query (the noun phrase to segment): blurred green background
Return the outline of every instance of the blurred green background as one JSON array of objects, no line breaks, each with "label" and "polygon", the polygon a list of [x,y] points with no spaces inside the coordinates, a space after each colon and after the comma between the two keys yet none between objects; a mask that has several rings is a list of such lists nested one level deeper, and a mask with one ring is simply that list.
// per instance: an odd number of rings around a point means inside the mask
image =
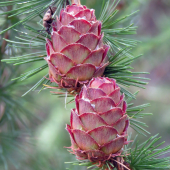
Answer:
[{"label": "blurred green background", "polygon": [[[150,72],[150,74],[144,76],[151,79],[145,90],[141,89],[134,104],[151,103],[151,107],[146,109],[146,113],[153,113],[153,116],[145,117],[144,121],[150,127],[146,129],[151,132],[152,135],[159,133],[162,137],[161,141],[166,141],[164,146],[170,145],[170,63],[170,1],[166,0],[122,0],[118,7],[121,11],[117,16],[128,14],[139,9],[140,11],[129,19],[128,18],[127,23],[133,23],[138,26],[137,35],[130,35],[129,38],[133,38],[142,41],[133,50],[135,56],[142,54],[144,55],[133,64],[135,71],[139,71]],[[64,163],[67,162],[74,161],[75,157],[69,154],[64,146],[69,147],[70,143],[69,135],[65,129],[65,125],[69,122],[70,110],[74,107],[74,103],[66,105],[66,98],[58,98],[54,95],[50,95],[49,90],[44,90],[40,93],[32,92],[29,95],[29,102],[24,103],[23,106],[32,114],[38,118],[31,117],[30,119],[26,120],[28,128],[24,128],[21,124],[20,128],[22,133],[20,138],[14,138],[20,149],[11,149],[9,148],[7,153],[10,154],[11,158],[15,160],[15,166],[11,163],[8,164],[10,170],[63,170],[67,168],[74,170],[85,170],[85,167],[74,167]],[[81,0],[82,4],[86,4],[88,8],[92,8],[96,10],[96,15],[98,16],[100,11],[102,0]],[[14,90],[19,96],[29,89],[34,84],[37,77],[34,77],[24,83],[20,89],[18,88]],[[36,65],[36,62],[31,65],[25,65],[18,68],[18,72],[29,70],[32,65]],[[5,162],[0,160],[0,169],[5,170],[4,166]],[[134,91],[140,90],[131,86],[131,91],[136,92]],[[142,141],[148,138],[141,136],[138,138]],[[130,130],[135,136],[136,132]],[[27,135],[28,130],[32,135]],[[4,54],[6,58],[10,57],[6,54]],[[0,147],[0,152],[4,151]],[[15,38],[12,34],[11,38]],[[2,109],[0,109],[1,113],[2,116]],[[4,128],[0,130],[1,133]],[[68,102],[71,99],[67,99]]]}]

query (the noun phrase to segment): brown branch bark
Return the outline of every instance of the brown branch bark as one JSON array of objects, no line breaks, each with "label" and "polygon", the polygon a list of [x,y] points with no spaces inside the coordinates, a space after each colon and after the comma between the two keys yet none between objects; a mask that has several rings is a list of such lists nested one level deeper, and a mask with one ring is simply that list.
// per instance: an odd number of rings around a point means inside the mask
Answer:
[{"label": "brown branch bark", "polygon": [[81,4],[80,0],[72,0],[72,4],[74,4],[81,5]]}]

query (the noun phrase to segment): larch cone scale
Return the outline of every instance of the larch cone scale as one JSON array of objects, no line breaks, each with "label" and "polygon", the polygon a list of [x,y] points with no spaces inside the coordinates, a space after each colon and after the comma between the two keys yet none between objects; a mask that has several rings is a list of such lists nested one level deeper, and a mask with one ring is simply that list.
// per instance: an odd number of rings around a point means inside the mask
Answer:
[{"label": "larch cone scale", "polygon": [[122,151],[124,145],[128,143],[127,140],[127,129],[129,125],[129,121],[127,117],[126,110],[126,103],[124,100],[124,95],[121,95],[120,91],[120,87],[118,87],[114,79],[104,78],[98,77],[91,80],[88,85],[84,85],[79,95],[77,95],[75,99],[76,105],[76,109],[72,109],[71,114],[70,121],[70,125],[67,125],[66,130],[69,132],[71,140],[71,152],[76,155],[77,159],[83,160],[88,159],[93,162],[101,166],[108,160],[114,159],[115,157],[120,155]]},{"label": "larch cone scale", "polygon": [[84,84],[88,84],[89,81],[94,77],[98,77],[103,75],[105,69],[108,64],[108,60],[107,53],[109,49],[109,46],[103,44],[103,35],[101,32],[101,27],[102,25],[100,21],[96,20],[95,14],[93,9],[89,9],[85,6],[78,4],[73,4],[61,10],[59,18],[57,16],[56,22],[53,22],[52,26],[53,30],[51,37],[51,40],[47,39],[46,47],[47,55],[45,59],[47,61],[49,68],[49,75],[50,81],[58,84],[59,88],[65,88],[69,91],[75,91],[79,92]]}]

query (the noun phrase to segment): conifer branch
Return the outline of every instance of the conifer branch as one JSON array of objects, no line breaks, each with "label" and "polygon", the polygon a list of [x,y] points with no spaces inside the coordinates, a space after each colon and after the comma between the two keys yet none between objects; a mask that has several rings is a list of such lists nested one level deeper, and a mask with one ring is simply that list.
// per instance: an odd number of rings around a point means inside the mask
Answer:
[{"label": "conifer branch", "polygon": [[[170,153],[170,145],[165,147],[160,148],[160,146],[162,146],[164,142],[157,144],[156,144],[161,138],[162,137],[158,137],[157,138],[158,134],[156,135],[151,137],[143,143],[139,144],[139,140],[137,143],[136,138],[132,143],[127,146],[127,152],[125,149],[125,161],[129,163],[132,170],[141,170],[145,169],[147,170],[151,169],[153,170],[157,169],[161,170],[165,170],[170,168],[170,157],[166,157],[162,158],[160,157],[168,153]],[[136,147],[135,145],[136,142]]]},{"label": "conifer branch", "polygon": [[[108,53],[110,64],[106,67],[104,75],[108,77],[116,79],[119,84],[127,87],[132,86],[134,86],[142,88],[148,83],[142,80],[149,80],[146,78],[140,77],[136,77],[137,74],[148,74],[143,72],[134,73],[130,71],[130,69],[134,69],[129,65],[134,61],[140,56],[134,57],[131,55],[130,50],[131,48],[136,46],[138,41],[116,37],[114,36],[114,32],[116,36],[117,35],[122,36],[121,33],[126,34],[131,34],[135,33],[136,27],[132,27],[132,24],[129,26],[125,28],[114,29],[110,29],[110,26],[106,23],[113,23],[114,18],[117,12],[115,12],[115,8],[117,4],[115,0],[113,4],[111,5],[115,7],[114,8],[110,8],[109,4],[111,3],[110,0],[105,3],[105,5],[102,13],[100,19],[105,20],[104,25],[104,30],[102,27],[102,30],[105,34],[104,39],[105,43],[109,45],[111,47],[109,53]],[[21,35],[23,37],[15,37],[20,41],[12,41],[8,40],[8,41],[13,44],[17,44],[15,46],[16,48],[20,48],[29,49],[31,44],[31,49],[32,48],[43,51],[43,50],[45,43],[45,39],[47,35],[43,33],[42,32],[40,37],[38,30],[27,25],[24,26],[33,33],[38,34],[37,38],[32,34],[28,34],[28,33]],[[14,65],[18,65],[26,63],[34,62],[43,61],[43,57],[47,56],[45,51],[43,52],[41,56],[36,55],[34,58],[33,54],[31,58],[27,57],[18,57],[5,60],[2,60],[8,63],[13,63]],[[134,98],[133,94],[123,87],[121,87],[123,93],[128,96]],[[40,72],[41,70],[30,75],[31,72],[35,72],[33,71],[37,69],[32,69],[25,78],[27,77],[27,78],[36,74]],[[127,16],[117,20],[112,26],[117,23],[132,15],[127,15]],[[43,69],[43,65],[39,67],[41,68],[42,67]],[[113,17],[108,17],[111,15]],[[28,41],[32,40],[31,41],[31,43]],[[58,4],[60,4],[59,1]],[[49,35],[48,38],[50,38]],[[21,79],[24,80],[26,79]],[[41,83],[40,86],[42,85]]]},{"label": "conifer branch", "polygon": [[[133,94],[125,88],[132,86],[143,88],[149,79],[141,76],[141,74],[149,74],[144,72],[132,72],[133,67],[131,65],[135,60],[142,56],[140,55],[135,57],[131,52],[132,48],[136,47],[139,41],[127,38],[128,35],[136,34],[137,27],[133,24],[128,24],[123,27],[119,27],[119,23],[123,22],[129,17],[136,14],[136,11],[130,14],[119,18],[115,18],[118,12],[117,7],[120,0],[103,0],[102,10],[99,19],[102,23],[102,27],[97,20],[98,26],[95,30],[104,32],[104,36],[96,40],[99,41],[95,50],[91,52],[91,47],[86,48],[86,52],[90,54],[97,51],[101,47],[107,53],[106,46],[110,46],[106,67],[102,80],[106,78],[105,83],[98,81],[95,85],[100,84],[94,88],[91,83],[83,89],[80,94],[76,98],[76,109],[72,109],[70,125],[66,127],[70,135],[72,144],[70,152],[83,159],[75,162],[71,162],[72,165],[85,166],[89,169],[98,170],[144,170],[154,169],[165,170],[170,168],[170,157],[163,155],[170,152],[170,146],[160,148],[164,142],[156,144],[160,139],[157,134],[140,144],[136,141],[137,137],[132,141],[127,133],[127,129],[130,121],[130,126],[139,133],[146,136],[146,133],[151,134],[144,128],[149,126],[139,119],[152,114],[148,113],[143,113],[144,109],[150,105],[149,103],[136,106],[131,101],[136,98],[137,93]],[[57,32],[57,28],[60,24],[63,12],[59,15],[59,11],[63,8],[62,12],[69,7],[65,8],[65,5],[74,4],[79,5],[76,10],[83,9],[79,0],[28,0],[26,4],[24,0],[12,0],[14,1],[0,2],[0,7],[8,6],[6,11],[0,15],[5,15],[7,20],[13,17],[18,17],[17,23],[6,22],[4,30],[0,32],[5,38],[2,40],[0,60],[4,58],[2,61],[10,64],[19,65],[37,62],[36,68],[32,68],[28,71],[23,73],[17,78],[13,78],[13,73],[17,73],[16,69],[10,68],[10,75],[6,70],[6,64],[0,62],[0,101],[0,128],[7,124],[7,131],[10,131],[9,135],[0,132],[0,162],[3,162],[3,167],[7,170],[9,161],[13,162],[16,169],[19,167],[9,153],[15,151],[23,152],[20,148],[20,141],[15,140],[22,133],[15,133],[22,126],[28,129],[26,121],[35,116],[23,107],[25,100],[18,97],[15,87],[20,88],[22,84],[18,81],[23,81],[43,71],[44,76],[39,78],[38,82],[26,92],[23,96],[30,92],[35,90],[40,87],[40,91],[46,87],[53,89],[60,89],[60,92],[52,92],[59,97],[65,97],[67,93],[67,89],[62,89],[69,79],[74,80],[69,77],[61,87],[55,79],[53,87],[51,76],[56,76],[57,80],[65,74],[65,69],[58,77],[51,71],[61,65],[52,63],[55,67],[50,70],[49,75],[46,68],[49,66],[44,59],[48,60],[51,56],[50,52],[61,53],[52,49],[55,47],[50,45],[54,42],[53,38],[54,32],[61,33],[61,30]],[[49,9],[49,6],[56,6],[57,8],[52,17],[52,23],[48,33],[39,30],[44,30],[43,19],[43,12]],[[90,11],[92,22],[96,21],[93,10],[86,9],[84,5],[85,9],[76,20],[74,10],[67,15],[76,22],[82,20],[88,26],[92,24],[87,20],[88,16],[83,16],[86,12]],[[13,55],[9,60],[3,57],[8,46],[8,51],[17,48],[21,55],[17,54],[17,56]],[[13,31],[15,26],[23,25],[25,29],[16,28],[14,33],[22,35],[16,35],[14,40],[9,38],[9,30]],[[90,68],[86,70],[99,68],[105,61],[102,53],[102,62],[96,65],[91,64]],[[76,62],[72,62],[70,58],[63,51],[62,57],[64,56],[69,63],[68,67],[73,66]],[[40,28],[34,28],[30,23],[37,17],[40,21],[36,23]],[[67,97],[71,97],[80,92],[71,88]],[[77,65],[89,64],[91,55],[86,61],[83,57],[82,63]],[[78,38],[85,36],[75,30],[73,31]],[[49,42],[46,52],[44,49],[47,37]],[[76,28],[69,23],[67,28],[71,29]],[[94,35],[94,31],[92,36],[99,38],[100,34]],[[66,43],[66,39],[56,46]],[[77,77],[75,85],[77,86],[79,80]],[[111,85],[113,87],[108,86],[113,82],[118,84]],[[16,5],[16,9],[12,9],[12,5]],[[57,27],[55,21],[60,20]],[[61,16],[55,20],[55,15]],[[87,81],[81,77],[83,83]],[[53,31],[52,38],[49,34]],[[125,95],[120,94],[120,89]],[[34,51],[29,54],[29,50]],[[94,59],[90,62],[96,62]],[[104,42],[105,46],[103,45],[102,38]],[[110,118],[114,118],[115,122]],[[89,88],[87,93],[86,88]],[[100,97],[96,98],[97,94]],[[61,63],[66,69],[65,65]],[[114,80],[109,78],[114,78],[116,82]],[[108,133],[104,134],[106,130]],[[61,36],[60,38],[65,39]],[[101,137],[106,136],[106,138]]]}]

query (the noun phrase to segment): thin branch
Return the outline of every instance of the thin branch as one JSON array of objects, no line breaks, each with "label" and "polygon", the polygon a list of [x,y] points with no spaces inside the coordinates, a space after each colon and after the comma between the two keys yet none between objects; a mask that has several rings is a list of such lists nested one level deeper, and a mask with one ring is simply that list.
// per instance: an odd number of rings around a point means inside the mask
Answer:
[{"label": "thin branch", "polygon": [[72,4],[76,4],[81,5],[81,4],[80,0],[72,0]]},{"label": "thin branch", "polygon": [[[114,159],[115,162],[119,164],[117,165],[120,165],[127,169],[128,170],[132,170],[130,169],[122,163],[118,161],[120,161],[121,160],[117,161]],[[118,166],[119,170],[122,170],[120,168],[122,167]]]}]

